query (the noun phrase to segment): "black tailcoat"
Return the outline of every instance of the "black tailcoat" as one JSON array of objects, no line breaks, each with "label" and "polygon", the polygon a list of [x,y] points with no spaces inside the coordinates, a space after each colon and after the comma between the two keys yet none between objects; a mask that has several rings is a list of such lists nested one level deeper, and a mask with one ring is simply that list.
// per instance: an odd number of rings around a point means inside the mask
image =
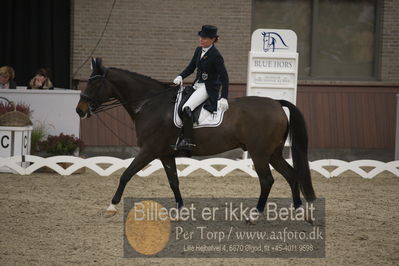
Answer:
[{"label": "black tailcoat", "polygon": [[201,59],[202,47],[197,47],[195,51],[192,59],[188,66],[184,70],[180,75],[183,79],[192,74],[197,67],[197,73],[196,78],[194,82],[205,83],[206,89],[209,96],[210,104],[206,104],[204,108],[211,112],[215,112],[217,109],[217,102],[219,98],[220,85],[221,87],[221,98],[228,98],[228,91],[229,81],[228,74],[224,64],[224,59],[214,44],[204,55]]}]

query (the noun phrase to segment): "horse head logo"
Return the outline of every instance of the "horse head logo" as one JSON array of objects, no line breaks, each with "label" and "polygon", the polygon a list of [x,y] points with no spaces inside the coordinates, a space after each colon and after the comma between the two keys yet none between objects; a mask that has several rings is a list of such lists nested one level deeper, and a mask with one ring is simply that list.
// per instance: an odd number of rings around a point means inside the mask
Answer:
[{"label": "horse head logo", "polygon": [[288,47],[281,36],[278,33],[274,32],[263,32],[261,33],[263,36],[263,50],[264,52],[268,52],[271,48],[272,53],[273,51],[274,53],[275,49],[288,49]]}]

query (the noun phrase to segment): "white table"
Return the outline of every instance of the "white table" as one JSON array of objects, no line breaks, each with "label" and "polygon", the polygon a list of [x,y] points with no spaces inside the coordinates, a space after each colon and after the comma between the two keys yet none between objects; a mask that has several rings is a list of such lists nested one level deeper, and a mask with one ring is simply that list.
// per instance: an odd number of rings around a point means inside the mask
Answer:
[{"label": "white table", "polygon": [[40,124],[44,124],[46,128],[46,132],[51,135],[58,135],[61,133],[73,135],[79,137],[80,133],[80,119],[75,110],[77,104],[79,100],[80,91],[63,89],[47,90],[27,90],[26,87],[17,87],[17,89],[4,89],[0,90],[0,96],[4,97],[14,102],[18,103],[22,102],[29,105],[31,110],[33,110],[32,119],[34,127]]}]

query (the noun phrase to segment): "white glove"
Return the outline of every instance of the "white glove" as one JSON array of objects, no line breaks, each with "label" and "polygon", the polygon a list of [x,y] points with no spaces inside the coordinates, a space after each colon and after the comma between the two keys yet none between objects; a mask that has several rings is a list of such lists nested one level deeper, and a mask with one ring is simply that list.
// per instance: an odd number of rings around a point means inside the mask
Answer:
[{"label": "white glove", "polygon": [[182,85],[183,84],[183,80],[182,76],[178,76],[174,79],[173,83],[176,85]]},{"label": "white glove", "polygon": [[227,99],[223,98],[221,98],[218,102],[218,109],[221,109],[223,111],[227,111],[228,109],[229,108]]}]

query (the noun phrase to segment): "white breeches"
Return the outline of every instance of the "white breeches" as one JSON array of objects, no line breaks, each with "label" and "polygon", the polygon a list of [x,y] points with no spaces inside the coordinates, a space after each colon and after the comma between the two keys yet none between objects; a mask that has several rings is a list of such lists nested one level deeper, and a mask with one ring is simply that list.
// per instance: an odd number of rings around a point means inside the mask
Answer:
[{"label": "white breeches", "polygon": [[205,83],[195,83],[193,87],[194,87],[195,91],[194,92],[183,106],[182,109],[183,109],[186,107],[190,107],[191,112],[192,111],[201,104],[207,100],[209,96],[208,95],[206,90]]}]

